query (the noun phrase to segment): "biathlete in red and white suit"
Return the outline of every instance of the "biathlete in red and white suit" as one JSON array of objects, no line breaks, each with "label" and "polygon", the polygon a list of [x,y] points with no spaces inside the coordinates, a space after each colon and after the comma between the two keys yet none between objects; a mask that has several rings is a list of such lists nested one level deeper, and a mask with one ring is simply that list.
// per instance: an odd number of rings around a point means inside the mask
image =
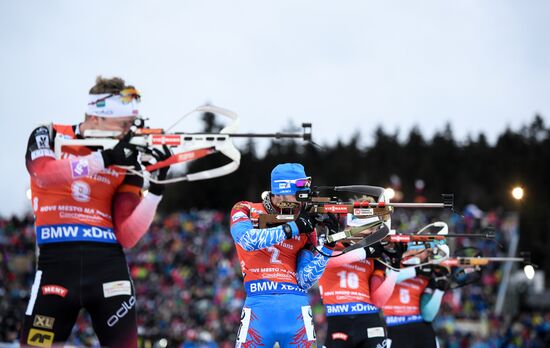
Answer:
[{"label": "biathlete in red and white suit", "polygon": [[[122,248],[133,247],[149,228],[163,191],[163,185],[152,185],[147,196],[142,199],[141,188],[143,181],[140,177],[126,175],[124,170],[113,165],[137,165],[137,152],[124,137],[138,114],[137,105],[140,96],[132,86],[126,86],[121,78],[105,79],[100,77],[90,91],[89,102],[84,122],[71,126],[53,124],[36,128],[29,138],[26,156],[26,165],[31,178],[32,205],[35,216],[36,240],[38,253],[37,270],[23,324],[20,340],[22,346],[36,346],[41,347],[62,346],[69,336],[81,308],[88,311],[101,346],[118,347],[137,347],[136,302],[134,290]],[[62,148],[62,159],[56,159],[53,149],[56,138],[80,139],[85,130],[106,130],[120,132],[121,139],[113,149],[99,151],[84,146]],[[162,178],[166,176],[167,168],[158,175]]]},{"label": "biathlete in red and white suit", "polygon": [[[385,318],[392,347],[415,348],[423,348],[438,347],[436,336],[431,324],[439,309],[444,292],[434,283],[429,275],[416,268],[408,267],[401,270],[391,297],[383,307]],[[401,263],[404,266],[418,264],[427,258],[427,250],[411,245],[403,255]]]},{"label": "biathlete in red and white suit", "polygon": [[[319,287],[324,305],[328,323],[325,347],[330,348],[368,348],[385,347],[386,335],[385,324],[381,316],[380,307],[386,303],[393,291],[398,272],[389,271],[386,276],[385,267],[373,259],[381,256],[383,248],[379,243],[363,249],[357,249],[341,256],[331,258],[319,282]],[[335,255],[344,247],[340,244],[336,244]]]},{"label": "biathlete in red and white suit", "polygon": [[[301,212],[296,221],[273,227],[265,228],[258,228],[258,219],[261,214],[278,212],[278,205],[282,202],[296,202],[295,193],[309,187],[310,181],[301,164],[287,163],[276,166],[271,173],[271,192],[261,203],[239,202],[233,208],[231,214],[231,233],[235,243],[242,270],[247,297],[242,312],[236,347],[272,347],[277,341],[281,348],[290,347],[317,347],[311,308],[308,302],[307,290],[317,281],[325,269],[328,258],[313,249],[312,233],[317,221],[307,213]],[[323,246],[323,254],[331,255],[331,249]]]}]

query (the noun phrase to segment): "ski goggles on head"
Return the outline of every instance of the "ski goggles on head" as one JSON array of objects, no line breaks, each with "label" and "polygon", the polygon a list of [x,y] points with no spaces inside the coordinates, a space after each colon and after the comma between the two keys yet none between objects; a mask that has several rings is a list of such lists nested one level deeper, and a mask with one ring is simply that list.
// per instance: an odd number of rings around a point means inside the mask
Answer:
[{"label": "ski goggles on head", "polygon": [[119,96],[118,100],[123,104],[129,104],[134,100],[139,103],[141,99],[141,95],[139,93],[136,89],[132,87],[133,88],[126,88],[117,93],[108,94],[100,98],[89,103],[88,105],[98,105],[102,103],[104,104],[105,100],[106,100],[115,96]]},{"label": "ski goggles on head", "polygon": [[297,187],[295,188],[301,189],[310,188],[311,186],[311,177],[309,177],[305,178],[292,180],[290,180],[290,183],[295,185]]},{"label": "ski goggles on head", "polygon": [[296,193],[298,191],[308,190],[311,186],[311,177],[305,177],[307,178],[291,179],[281,179],[273,181],[272,189],[272,193],[277,195],[292,194]]},{"label": "ski goggles on head", "polygon": [[134,99],[136,102],[140,102],[141,98],[141,96],[138,91],[134,88],[125,88],[119,92],[121,102],[125,104],[131,103]]}]

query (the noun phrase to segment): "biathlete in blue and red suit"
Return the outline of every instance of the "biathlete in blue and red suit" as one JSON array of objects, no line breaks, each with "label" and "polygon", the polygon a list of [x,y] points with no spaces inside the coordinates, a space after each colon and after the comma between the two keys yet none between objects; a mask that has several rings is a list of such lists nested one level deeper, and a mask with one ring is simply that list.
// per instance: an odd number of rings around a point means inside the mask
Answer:
[{"label": "biathlete in blue and red suit", "polygon": [[[234,206],[231,213],[231,233],[235,243],[244,279],[244,284],[247,295],[242,312],[236,347],[272,347],[277,342],[281,348],[292,347],[317,347],[311,308],[308,302],[307,290],[318,280],[325,269],[328,258],[315,250],[314,229],[317,222],[312,215],[302,211],[295,221],[273,227],[259,228],[258,222],[260,214],[279,213],[279,205],[283,202],[296,202],[295,193],[299,190],[308,189],[310,185],[310,178],[306,176],[303,166],[299,164],[287,163],[276,166],[271,173],[271,192],[263,197],[263,202],[257,203],[242,201]],[[331,249],[323,245],[322,252],[326,255],[332,254]],[[295,214],[300,210],[300,204],[296,203]]]},{"label": "biathlete in blue and red suit", "polygon": [[[123,249],[133,247],[148,230],[163,192],[163,185],[152,184],[146,197],[142,197],[141,192],[143,181],[140,176],[130,175],[116,165],[139,167],[136,150],[128,143],[128,131],[139,113],[137,107],[140,96],[133,86],[127,86],[121,78],[106,79],[99,77],[90,91],[89,101],[84,122],[73,126],[50,124],[36,128],[31,134],[26,153],[26,166],[30,175],[38,257],[36,274],[22,327],[20,342],[23,347],[38,347],[63,346],[70,334],[80,310],[84,308],[88,311],[101,346],[116,347],[137,347],[136,300]],[[61,159],[57,159],[53,151],[56,138],[81,139],[86,130],[100,130],[118,132],[120,141],[113,149],[99,150],[83,146],[62,148]],[[160,179],[165,178],[168,167],[157,173]],[[158,159],[166,158],[166,154],[157,155]]]}]

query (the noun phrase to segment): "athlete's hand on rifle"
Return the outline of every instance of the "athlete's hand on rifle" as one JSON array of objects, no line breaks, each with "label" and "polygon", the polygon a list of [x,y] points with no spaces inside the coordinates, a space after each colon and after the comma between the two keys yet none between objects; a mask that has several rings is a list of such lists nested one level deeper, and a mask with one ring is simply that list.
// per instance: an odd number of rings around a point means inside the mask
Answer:
[{"label": "athlete's hand on rifle", "polygon": [[313,232],[314,229],[317,223],[316,217],[315,215],[305,211],[301,211],[299,216],[298,217],[295,221],[296,224],[298,228],[299,233],[309,234],[309,233]]},{"label": "athlete's hand on rifle", "polygon": [[433,288],[443,291],[445,291],[449,289],[450,285],[450,280],[448,276],[438,276],[433,278],[432,278],[430,282],[430,287]]},{"label": "athlete's hand on rifle", "polygon": [[338,216],[334,214],[330,213],[328,213],[326,218],[323,221],[324,226],[326,226],[328,234],[334,234],[340,231],[340,225]]},{"label": "athlete's hand on rifle", "polygon": [[385,247],[384,250],[383,254],[389,258],[390,263],[392,267],[397,268],[401,268],[401,262],[403,254],[406,250],[406,244],[400,243],[391,243],[391,244]]},{"label": "athlete's hand on rifle", "polygon": [[[320,231],[317,227],[317,235],[325,234],[325,240],[327,236],[340,232],[340,220],[337,215],[330,213],[329,212],[323,220],[323,216],[319,216],[320,222],[324,227],[324,231]],[[325,245],[332,248],[336,245],[336,242],[329,243],[325,242]]]},{"label": "athlete's hand on rifle", "polygon": [[[168,146],[164,145],[163,148],[163,152],[155,148],[152,151],[151,155],[156,159],[157,163],[165,160],[169,158],[172,154]],[[149,191],[154,194],[159,196],[163,194],[165,185],[152,182],[150,182]],[[165,180],[168,174],[169,166],[164,167],[160,168],[155,172],[157,172],[156,179],[159,180]]]},{"label": "athlete's hand on rifle", "polygon": [[377,243],[364,247],[366,254],[366,258],[377,258],[381,257],[384,251],[384,248],[380,242],[377,242]]},{"label": "athlete's hand on rifle", "polygon": [[109,149],[100,151],[103,158],[105,169],[111,165],[132,166],[136,169],[140,168],[139,164],[137,160],[138,152],[135,146],[129,143],[130,140],[133,135],[132,132],[128,132],[112,149]]},{"label": "athlete's hand on rifle", "polygon": [[433,269],[431,265],[423,265],[425,266],[417,267],[416,270],[416,274],[420,276],[423,276],[430,279],[431,278],[433,277]]}]

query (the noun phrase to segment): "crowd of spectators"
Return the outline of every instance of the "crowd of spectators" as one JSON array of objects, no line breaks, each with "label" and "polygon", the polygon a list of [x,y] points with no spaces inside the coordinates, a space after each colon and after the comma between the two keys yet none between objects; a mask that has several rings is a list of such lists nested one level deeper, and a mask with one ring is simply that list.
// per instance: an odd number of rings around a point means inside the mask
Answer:
[{"label": "crowd of spectators", "polygon": [[[136,247],[126,252],[137,295],[138,332],[141,347],[233,347],[240,320],[240,312],[245,298],[239,264],[228,228],[228,213],[202,210],[177,213],[157,217],[150,231]],[[521,313],[514,317],[496,317],[493,312],[497,289],[502,277],[500,264],[487,265],[479,283],[447,292],[439,315],[434,324],[442,347],[548,347],[550,340],[550,313]],[[33,280],[35,249],[32,216],[22,219],[0,219],[0,343],[17,341],[19,328],[29,295],[29,291]],[[511,217],[495,212],[483,213],[471,206],[466,208],[462,216],[454,213],[441,216],[439,212],[417,211],[408,214],[397,211],[393,216],[393,227],[401,232],[412,232],[435,220],[447,221],[451,230],[457,233],[479,232],[482,227],[491,226],[496,227],[498,243],[489,240],[461,238],[453,239],[451,250],[474,246],[487,256],[503,255],[507,250],[498,246],[507,244],[518,223]],[[69,343],[75,346],[99,346],[85,312],[82,312],[73,330]],[[317,288],[310,292],[320,342],[324,337],[325,319]],[[474,331],[458,323],[476,322]]]}]

